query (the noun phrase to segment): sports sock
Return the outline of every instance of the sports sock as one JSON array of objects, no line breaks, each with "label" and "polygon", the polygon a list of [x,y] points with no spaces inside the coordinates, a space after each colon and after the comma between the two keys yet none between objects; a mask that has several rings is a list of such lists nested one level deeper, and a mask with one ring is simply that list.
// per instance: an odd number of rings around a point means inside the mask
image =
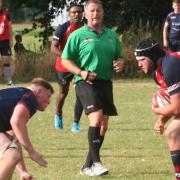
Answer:
[{"label": "sports sock", "polygon": [[91,153],[91,155],[93,162],[100,162],[99,150],[100,138],[100,127],[89,127],[88,133],[89,149]]},{"label": "sports sock", "polygon": [[[86,161],[84,165],[86,167],[91,167],[93,163],[93,161],[90,150],[89,150],[86,160]],[[99,149],[99,151],[102,145],[104,140],[104,136],[100,136],[99,140],[100,138],[99,148],[98,146]]]},{"label": "sports sock", "polygon": [[12,79],[12,75],[11,68],[10,64],[3,64],[4,78],[7,82],[11,81]]},{"label": "sports sock", "polygon": [[176,180],[180,180],[180,150],[176,150],[178,151],[172,151],[170,152],[171,154],[172,161],[174,166],[175,172]]}]

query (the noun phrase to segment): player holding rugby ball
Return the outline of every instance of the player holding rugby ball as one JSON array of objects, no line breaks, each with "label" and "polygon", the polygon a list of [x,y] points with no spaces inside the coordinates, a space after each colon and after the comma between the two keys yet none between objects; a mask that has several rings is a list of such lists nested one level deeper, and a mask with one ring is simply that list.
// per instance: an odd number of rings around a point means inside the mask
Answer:
[{"label": "player holding rugby ball", "polygon": [[[171,156],[175,170],[176,180],[180,180],[180,54],[177,53],[179,52],[163,51],[157,42],[150,38],[147,38],[140,42],[135,49],[135,55],[138,62],[138,66],[140,67],[145,74],[152,73],[154,79],[158,86],[168,91],[170,98],[170,103],[163,107],[153,108],[154,113],[158,115],[158,119],[155,124],[154,128],[156,132],[161,134],[164,132],[166,138],[168,143]],[[169,124],[165,130],[164,129],[165,123],[173,116],[173,120]]]}]

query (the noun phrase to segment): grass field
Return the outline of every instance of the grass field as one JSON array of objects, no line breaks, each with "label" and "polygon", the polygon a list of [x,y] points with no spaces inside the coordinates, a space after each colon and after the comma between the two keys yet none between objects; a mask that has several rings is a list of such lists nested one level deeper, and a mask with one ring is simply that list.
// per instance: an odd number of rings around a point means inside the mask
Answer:
[{"label": "grass field", "polygon": [[[124,180],[175,180],[173,170],[166,142],[163,136],[156,135],[153,131],[153,125],[156,118],[151,111],[151,99],[153,90],[155,90],[155,86],[153,82],[149,80],[121,80],[114,83],[114,93],[115,101],[119,114],[119,116],[111,118],[109,124],[109,128],[103,145],[101,151],[102,161],[110,170],[109,175],[97,178],[92,178],[91,179]],[[87,143],[87,134],[88,122],[87,118],[83,115],[80,122],[81,129],[80,133],[73,134],[70,130],[73,118],[74,88],[71,87],[69,95],[65,103],[64,110],[64,130],[55,130],[53,124],[53,117],[55,109],[55,99],[58,88],[57,84],[53,83],[56,92],[52,99],[51,104],[45,113],[37,113],[28,124],[30,136],[34,145],[45,157],[49,163],[47,168],[42,168],[29,159],[26,151],[24,154],[28,169],[36,178],[36,180],[85,180],[90,178],[82,176],[78,173],[80,168],[84,162],[86,156],[88,144]],[[18,180],[18,174],[16,172],[12,180]]]}]

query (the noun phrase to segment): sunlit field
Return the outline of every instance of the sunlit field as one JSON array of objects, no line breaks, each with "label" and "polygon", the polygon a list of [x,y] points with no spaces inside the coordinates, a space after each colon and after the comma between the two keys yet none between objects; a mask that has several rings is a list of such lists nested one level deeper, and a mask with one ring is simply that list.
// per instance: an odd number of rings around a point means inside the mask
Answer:
[{"label": "sunlit field", "polygon": [[[91,178],[91,179],[124,180],[175,180],[173,170],[166,142],[163,136],[157,135],[153,132],[153,125],[156,118],[151,111],[151,99],[153,91],[156,89],[154,83],[150,80],[121,80],[114,82],[114,95],[115,103],[117,107],[119,115],[110,119],[109,124],[109,128],[103,145],[101,151],[102,163],[110,169],[109,175],[97,178]],[[70,131],[73,119],[74,89],[71,85],[70,92],[65,103],[63,111],[64,121],[64,130],[55,130],[53,124],[53,118],[55,110],[55,98],[58,91],[58,87],[56,83],[52,82],[55,89],[55,95],[51,98],[51,103],[46,112],[35,114],[28,124],[30,137],[35,147],[42,153],[49,164],[47,168],[40,167],[32,161],[29,158],[26,152],[24,154],[28,170],[34,175],[36,180],[81,180],[90,179],[89,177],[81,176],[79,171],[85,160],[88,145],[87,138],[88,121],[85,115],[82,116],[80,123],[81,131],[75,134]],[[13,180],[18,180],[19,178],[18,173],[14,173]],[[19,86],[26,84],[16,84]]]}]

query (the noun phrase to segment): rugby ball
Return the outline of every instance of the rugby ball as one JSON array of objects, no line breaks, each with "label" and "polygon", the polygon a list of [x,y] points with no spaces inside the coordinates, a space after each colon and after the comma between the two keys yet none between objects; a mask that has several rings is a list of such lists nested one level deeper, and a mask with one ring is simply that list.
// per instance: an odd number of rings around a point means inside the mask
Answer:
[{"label": "rugby ball", "polygon": [[154,108],[163,107],[169,104],[170,104],[170,97],[167,91],[168,90],[162,89],[157,90],[159,91],[154,92],[152,102]]}]

